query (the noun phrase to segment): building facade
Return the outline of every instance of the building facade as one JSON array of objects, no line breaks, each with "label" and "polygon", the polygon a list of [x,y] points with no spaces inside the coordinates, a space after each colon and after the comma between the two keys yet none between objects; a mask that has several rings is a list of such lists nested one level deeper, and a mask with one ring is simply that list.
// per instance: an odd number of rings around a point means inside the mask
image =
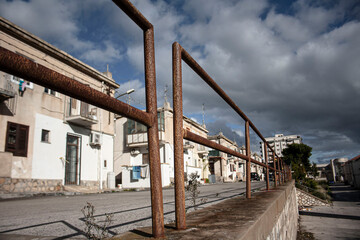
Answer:
[{"label": "building facade", "polygon": [[[209,157],[210,182],[226,182],[245,181],[245,160],[239,158],[226,153],[215,150],[210,150],[208,159]],[[221,131],[218,135],[208,136],[209,140],[216,142],[216,143],[240,153],[245,154],[245,148],[239,148],[236,142],[232,141],[226,137],[225,137]]]},{"label": "building facade", "polygon": [[[285,136],[282,134],[275,134],[275,136],[266,138],[265,139],[274,150],[279,157],[282,157],[282,151],[290,145],[295,143],[296,144],[301,144],[302,142],[302,138],[298,135],[291,135]],[[265,156],[264,147],[264,143],[260,141],[262,157],[263,156]],[[269,158],[273,159],[271,154],[269,154]],[[268,153],[270,153],[271,153],[271,151],[268,147]]]},{"label": "building facade", "polygon": [[[42,192],[62,190],[64,185],[80,185],[92,188],[106,188],[108,172],[113,172],[113,155],[114,115],[106,111],[41,86],[37,85],[4,72],[0,72],[0,128],[4,130],[0,132],[0,191],[9,192]],[[113,96],[115,88],[119,87],[112,78],[110,72],[101,73],[8,21],[0,17],[0,45],[5,48],[64,75],[72,78],[97,90]]]},{"label": "building facade", "polygon": [[[116,134],[114,146],[114,169],[116,176],[116,183],[121,185],[124,188],[146,188],[150,187],[150,176],[148,151],[147,128],[143,125],[135,121],[117,115],[116,120]],[[160,156],[162,180],[162,186],[171,186],[174,182],[174,156],[173,133],[173,111],[170,107],[169,103],[165,102],[164,107],[158,109],[158,118],[159,140]],[[208,150],[203,146],[184,140],[184,167],[185,179],[190,173],[195,173],[199,176],[198,180],[205,180],[208,176],[208,165],[207,158]],[[183,123],[183,127],[201,136],[206,138],[208,132],[206,128],[188,118],[184,117]]]}]

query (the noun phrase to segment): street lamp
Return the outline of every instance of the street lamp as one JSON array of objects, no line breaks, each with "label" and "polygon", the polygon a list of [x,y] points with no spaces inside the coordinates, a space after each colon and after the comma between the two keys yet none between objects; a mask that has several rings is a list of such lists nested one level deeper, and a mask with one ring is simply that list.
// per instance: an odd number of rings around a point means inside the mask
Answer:
[{"label": "street lamp", "polygon": [[133,93],[135,90],[136,89],[131,89],[127,91],[125,93],[119,94],[116,98],[117,100],[120,96],[121,97],[125,95]]}]

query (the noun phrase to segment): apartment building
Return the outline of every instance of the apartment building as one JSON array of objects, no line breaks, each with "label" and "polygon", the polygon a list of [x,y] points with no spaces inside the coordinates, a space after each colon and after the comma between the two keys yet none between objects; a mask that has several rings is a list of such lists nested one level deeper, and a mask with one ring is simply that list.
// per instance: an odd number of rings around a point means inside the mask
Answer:
[{"label": "apartment building", "polygon": [[[95,189],[107,187],[108,173],[113,173],[113,157],[114,115],[108,112],[47,88],[40,86],[4,72],[0,72],[0,128],[4,130],[0,132],[0,191],[7,192],[44,192],[61,190],[66,186],[84,186]],[[72,78],[97,90],[113,96],[115,89],[119,87],[112,78],[110,72],[102,73],[76,59],[46,42],[3,18],[0,18],[0,45],[5,48],[64,75]]]},{"label": "apartment building", "polygon": [[[297,144],[301,144],[302,142],[302,138],[298,135],[291,135],[285,136],[282,134],[275,134],[275,137],[271,137],[265,138],[265,139],[274,150],[279,157],[282,157],[282,151],[290,145],[295,143]],[[262,142],[260,142],[261,146],[261,150],[262,156],[265,156],[264,147],[264,143]],[[272,159],[272,154],[269,154],[269,158]],[[270,149],[268,147],[268,153],[271,153]]]},{"label": "apartment building", "polygon": [[[114,169],[116,176],[116,183],[121,185],[124,188],[146,188],[150,187],[150,176],[148,151],[147,128],[143,125],[137,122],[118,115],[116,118],[116,134],[114,147]],[[162,186],[168,186],[174,183],[174,156],[173,133],[173,111],[168,102],[165,102],[164,106],[158,109],[158,118],[159,140],[160,156],[162,180]],[[184,140],[184,169],[185,177],[192,173],[196,173],[199,177],[199,180],[207,178],[209,174],[207,156],[209,151],[203,146]],[[206,138],[208,132],[205,127],[186,117],[183,117],[183,127],[201,136]]]}]

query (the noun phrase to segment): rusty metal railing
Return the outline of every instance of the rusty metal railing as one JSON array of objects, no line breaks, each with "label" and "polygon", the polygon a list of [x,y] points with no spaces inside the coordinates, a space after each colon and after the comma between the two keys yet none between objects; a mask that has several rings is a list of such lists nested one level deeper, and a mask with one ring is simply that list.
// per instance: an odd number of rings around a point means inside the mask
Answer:
[{"label": "rusty metal railing", "polygon": [[143,30],[144,42],[145,74],[146,100],[146,113],[118,100],[108,95],[50,69],[2,47],[0,47],[0,70],[17,76],[37,84],[54,90],[92,105],[103,109],[129,118],[139,122],[148,127],[148,144],[150,163],[151,204],[152,208],[152,229],[154,238],[164,236],[163,204],[160,160],[158,130],[157,113],[156,78],[155,71],[154,32],[152,24],[127,0],[112,0],[120,8]]},{"label": "rusty metal railing", "polygon": [[[275,172],[275,186],[277,186],[277,182],[282,183],[282,176],[284,176],[284,172],[280,166],[281,159],[277,156],[275,152],[267,142],[260,132],[250,120],[233,101],[220,87],[182,47],[179,43],[174,42],[172,47],[173,53],[173,94],[174,124],[174,153],[175,183],[176,229],[186,229],[185,204],[184,176],[183,143],[183,138],[232,155],[246,160],[246,197],[251,199],[251,187],[250,164],[254,163],[266,168],[266,188],[269,189],[269,169]],[[235,151],[193,133],[183,128],[182,71],[182,60],[196,73],[236,112],[245,122],[246,156]],[[263,140],[265,152],[265,164],[256,160],[251,158],[250,145],[250,127],[254,130],[257,135]],[[268,156],[267,147],[273,152],[273,162],[274,166],[270,167],[268,163]]]}]

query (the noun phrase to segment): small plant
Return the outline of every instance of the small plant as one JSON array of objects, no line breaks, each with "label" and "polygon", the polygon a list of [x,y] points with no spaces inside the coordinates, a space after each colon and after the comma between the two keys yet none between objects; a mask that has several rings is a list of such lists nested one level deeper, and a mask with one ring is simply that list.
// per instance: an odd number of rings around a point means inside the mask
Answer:
[{"label": "small plant", "polygon": [[109,214],[105,213],[105,219],[103,224],[102,225],[98,223],[95,219],[94,215],[95,211],[95,208],[91,203],[87,202],[87,205],[82,208],[81,211],[83,213],[86,227],[85,228],[85,233],[87,238],[90,239],[97,240],[104,239],[108,237],[108,231],[107,229],[110,225],[112,221],[113,215],[114,214]]},{"label": "small plant", "polygon": [[197,210],[198,205],[204,203],[208,200],[204,198],[199,199],[199,202],[198,200],[200,192],[197,188],[201,185],[200,184],[197,179],[198,177],[199,176],[195,173],[191,173],[188,177],[189,177],[189,183],[185,188],[186,191],[188,196],[187,199],[190,200],[191,206],[195,209],[193,210]]}]

